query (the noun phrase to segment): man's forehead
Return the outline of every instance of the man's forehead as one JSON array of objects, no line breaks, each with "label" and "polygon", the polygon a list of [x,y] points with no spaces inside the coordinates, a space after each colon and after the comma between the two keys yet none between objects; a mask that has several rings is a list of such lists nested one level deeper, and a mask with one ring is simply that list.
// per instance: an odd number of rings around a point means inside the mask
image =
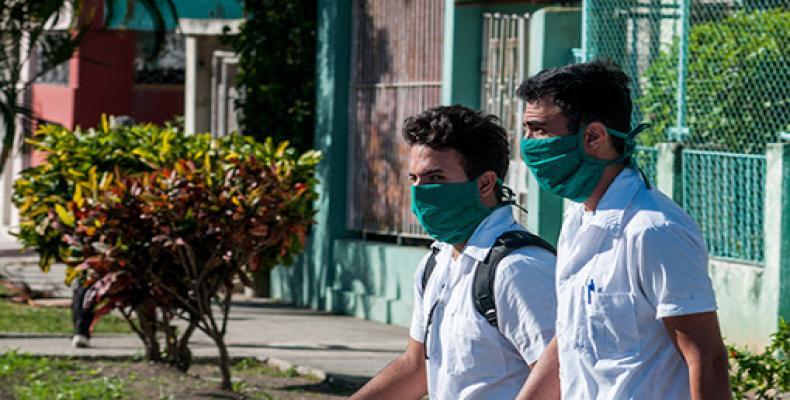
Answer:
[{"label": "man's forehead", "polygon": [[547,119],[556,117],[562,115],[562,109],[556,104],[551,96],[544,96],[534,101],[526,102],[525,111],[524,115],[525,119],[529,116],[540,116]]},{"label": "man's forehead", "polygon": [[428,170],[444,170],[449,164],[458,162],[458,155],[456,151],[451,149],[434,149],[428,146],[422,145],[415,145],[410,150],[411,159],[410,166],[413,173],[417,173]]}]

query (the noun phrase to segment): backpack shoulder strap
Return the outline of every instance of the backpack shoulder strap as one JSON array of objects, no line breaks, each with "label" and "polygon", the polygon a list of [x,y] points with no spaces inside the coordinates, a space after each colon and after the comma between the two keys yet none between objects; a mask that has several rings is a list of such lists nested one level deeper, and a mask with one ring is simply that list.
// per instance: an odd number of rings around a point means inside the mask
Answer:
[{"label": "backpack shoulder strap", "polygon": [[495,242],[485,260],[476,267],[472,290],[473,300],[476,310],[493,326],[498,326],[497,316],[494,293],[494,284],[496,269],[499,262],[512,251],[519,248],[530,246],[540,247],[556,255],[556,251],[553,246],[538,236],[525,231],[508,231],[499,236]]},{"label": "backpack shoulder strap", "polygon": [[427,285],[428,281],[436,266],[436,257],[440,249],[432,246],[431,250],[431,254],[430,254],[423,271],[421,284],[424,292]]}]

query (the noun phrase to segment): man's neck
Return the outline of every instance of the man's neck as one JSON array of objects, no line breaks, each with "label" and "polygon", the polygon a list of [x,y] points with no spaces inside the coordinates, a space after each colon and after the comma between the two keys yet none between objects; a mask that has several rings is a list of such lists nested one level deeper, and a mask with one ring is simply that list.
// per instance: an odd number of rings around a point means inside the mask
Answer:
[{"label": "man's neck", "polygon": [[619,174],[625,168],[623,164],[615,164],[607,167],[598,183],[589,198],[583,202],[585,211],[595,211],[597,208],[600,201],[612,183]]},{"label": "man's neck", "polygon": [[453,260],[456,260],[460,255],[465,247],[467,242],[463,242],[463,243],[453,245],[453,252],[452,254]]}]

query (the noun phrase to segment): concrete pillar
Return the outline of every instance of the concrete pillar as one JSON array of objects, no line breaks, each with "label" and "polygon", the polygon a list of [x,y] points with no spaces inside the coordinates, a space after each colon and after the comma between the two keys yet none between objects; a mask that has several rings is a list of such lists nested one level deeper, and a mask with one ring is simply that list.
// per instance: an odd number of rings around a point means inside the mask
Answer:
[{"label": "concrete pillar", "polygon": [[682,157],[683,146],[679,143],[661,143],[657,145],[658,153],[656,171],[656,183],[657,189],[673,199],[677,204],[683,204]]},{"label": "concrete pillar", "polygon": [[187,36],[185,39],[185,98],[184,115],[185,133],[192,134],[196,133],[197,98],[197,94],[200,90],[198,87],[198,70],[199,66],[198,59],[198,36]]},{"label": "concrete pillar", "polygon": [[230,49],[228,45],[221,43],[220,36],[227,34],[237,34],[243,20],[237,19],[232,20],[222,19],[185,19],[179,19],[180,30],[185,37],[185,97],[184,102],[185,132],[189,134],[211,132],[212,90],[212,59],[215,51],[221,50],[225,51]]},{"label": "concrete pillar", "polygon": [[446,105],[455,104],[462,104],[466,106],[476,108],[480,106],[481,55],[482,39],[482,20],[483,9],[478,6],[464,6],[457,4],[455,0],[445,0],[445,15],[442,80],[442,104]]},{"label": "concrete pillar", "polygon": [[277,298],[318,309],[331,309],[333,300],[330,295],[337,268],[334,264],[334,241],[351,236],[346,228],[348,171],[347,166],[349,119],[349,85],[351,66],[351,39],[352,19],[351,0],[318,0],[316,83],[315,148],[323,153],[323,158],[317,167],[316,176],[319,181],[316,191],[320,194],[315,206],[316,213],[310,237],[303,256],[291,267],[278,267],[272,273],[272,295]]},{"label": "concrete pillar", "polygon": [[212,74],[212,58],[215,51],[220,50],[226,50],[227,46],[221,44],[217,37],[209,36],[187,36],[186,41],[185,104],[185,131],[190,134],[211,132],[212,90],[211,80]]},{"label": "concrete pillar", "polygon": [[766,158],[766,173],[764,205],[764,233],[765,265],[767,278],[766,282],[770,282],[776,286],[774,295],[777,303],[777,309],[771,326],[775,326],[776,322],[780,317],[790,321],[790,143],[767,144]]}]

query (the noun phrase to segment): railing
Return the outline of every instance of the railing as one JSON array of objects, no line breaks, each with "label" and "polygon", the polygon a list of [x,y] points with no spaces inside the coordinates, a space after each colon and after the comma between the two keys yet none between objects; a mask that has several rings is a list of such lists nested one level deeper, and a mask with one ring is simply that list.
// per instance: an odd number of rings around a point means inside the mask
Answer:
[{"label": "railing", "polygon": [[753,155],[693,150],[686,150],[682,152],[683,164],[683,206],[698,224],[712,256],[762,263],[764,259],[763,214],[766,157],[762,155]]}]

